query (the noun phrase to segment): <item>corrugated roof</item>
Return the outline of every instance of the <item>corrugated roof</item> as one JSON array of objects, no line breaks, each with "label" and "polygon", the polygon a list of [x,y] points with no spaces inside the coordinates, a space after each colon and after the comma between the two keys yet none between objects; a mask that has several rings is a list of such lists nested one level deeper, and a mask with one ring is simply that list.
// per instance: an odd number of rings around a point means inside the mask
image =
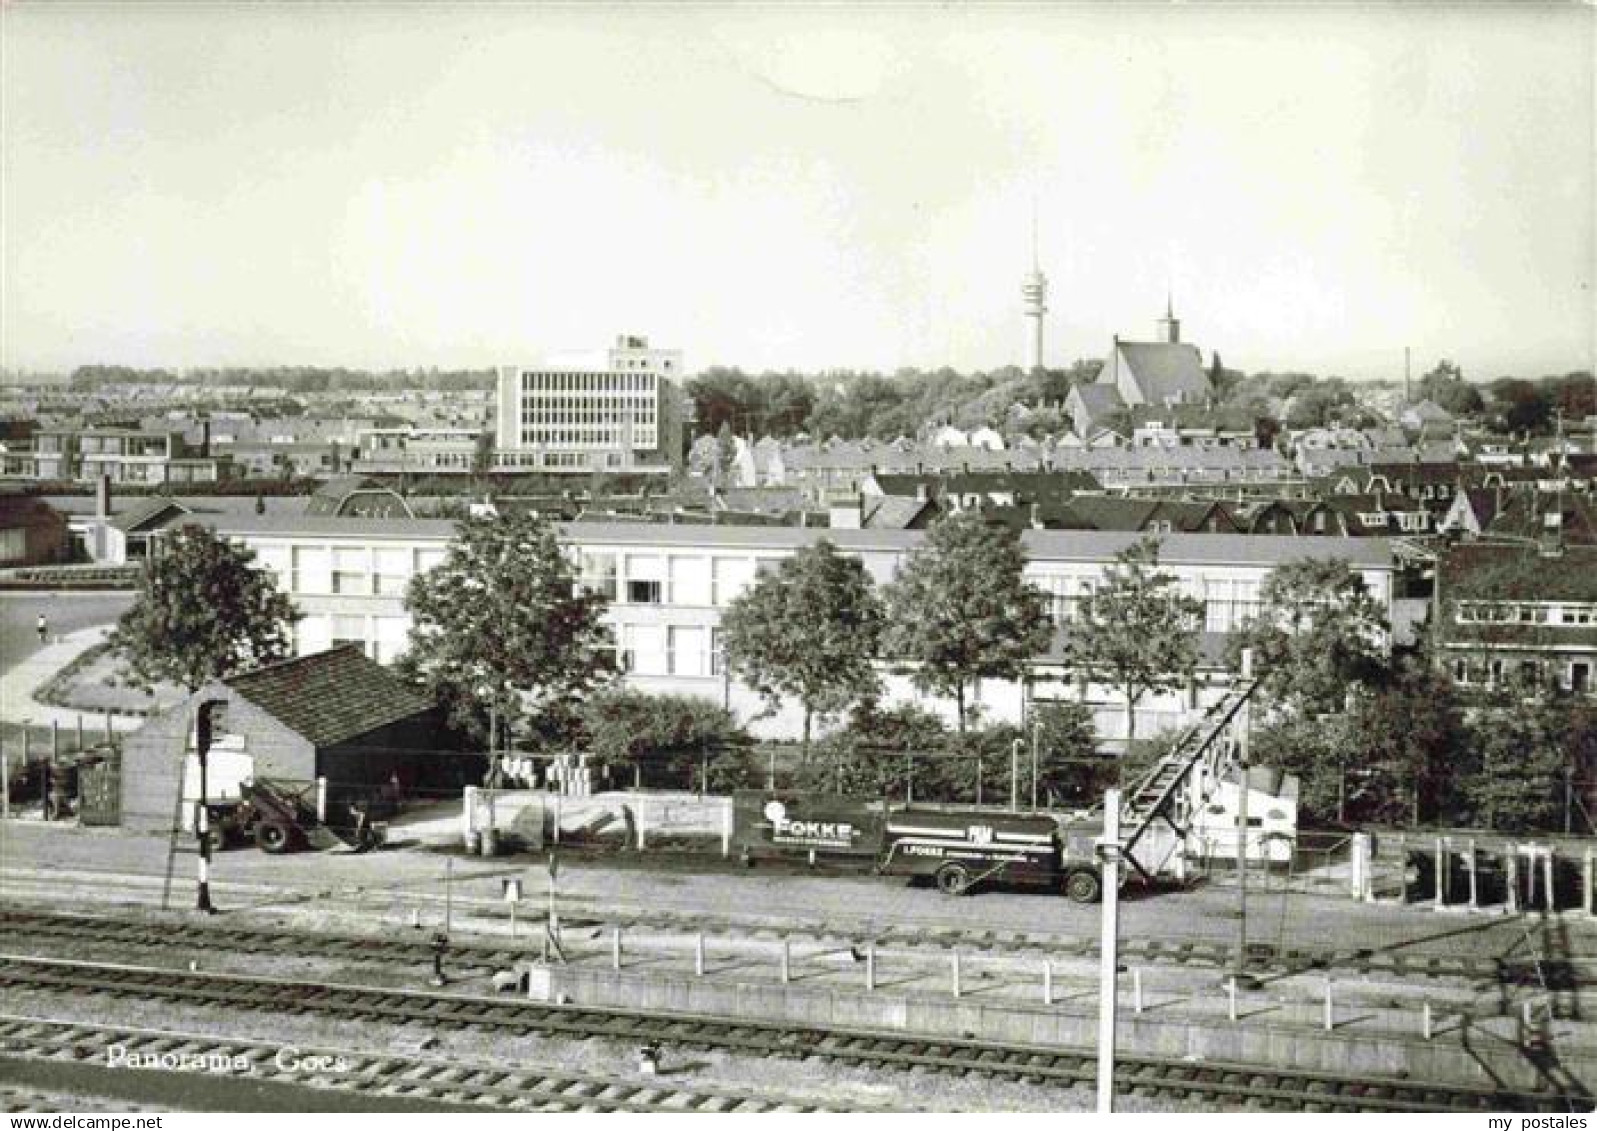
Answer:
[{"label": "corrugated roof", "polygon": [[348,645],[267,666],[222,681],[226,686],[320,748],[334,745],[429,711],[434,705],[366,656],[359,645]]}]

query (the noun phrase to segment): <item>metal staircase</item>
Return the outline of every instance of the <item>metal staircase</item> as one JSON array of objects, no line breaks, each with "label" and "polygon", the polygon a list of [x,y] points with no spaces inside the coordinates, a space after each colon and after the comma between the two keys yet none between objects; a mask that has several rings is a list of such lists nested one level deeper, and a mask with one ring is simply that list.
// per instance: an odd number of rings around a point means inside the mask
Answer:
[{"label": "metal staircase", "polygon": [[1226,740],[1226,732],[1258,685],[1256,679],[1239,681],[1190,728],[1181,737],[1177,744],[1122,796],[1121,821],[1125,856],[1144,878],[1151,881],[1159,869],[1138,858],[1136,847],[1156,821],[1163,820],[1180,837],[1185,837],[1191,806],[1181,793],[1196,771],[1204,771],[1201,780],[1216,784],[1236,762],[1236,744]]}]

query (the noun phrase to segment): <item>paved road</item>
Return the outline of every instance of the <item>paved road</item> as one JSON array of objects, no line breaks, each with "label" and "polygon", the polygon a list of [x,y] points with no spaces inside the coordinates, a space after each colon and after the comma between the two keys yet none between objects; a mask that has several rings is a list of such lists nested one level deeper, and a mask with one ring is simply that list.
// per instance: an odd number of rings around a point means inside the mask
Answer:
[{"label": "paved road", "polygon": [[38,651],[41,646],[35,631],[36,618],[41,612],[45,614],[51,635],[71,633],[81,629],[113,624],[134,601],[133,592],[76,593],[72,592],[0,592],[0,673],[8,671]]},{"label": "paved road", "polygon": [[[697,872],[670,858],[606,860],[563,858],[559,876],[560,897],[574,906],[639,905],[682,911],[719,909],[811,919],[873,917],[882,925],[918,923],[1097,936],[1100,912],[1051,895],[992,891],[958,901],[898,880],[865,875],[825,876],[766,868]],[[1460,953],[1498,954],[1526,946],[1526,930],[1539,931],[1538,923],[1507,916],[1462,917],[1415,908],[1361,905],[1340,897],[1257,892],[1250,902],[1250,940],[1284,946],[1410,947]],[[395,906],[408,906],[407,894],[443,895],[446,856],[435,851],[397,849],[362,855],[303,852],[275,858],[245,847],[219,854],[212,875],[220,882],[280,885],[338,900],[334,893],[349,886],[390,895]],[[163,837],[15,820],[0,825],[0,862],[6,869],[37,869],[60,876],[79,869],[163,875],[169,846]],[[1214,887],[1154,896],[1131,890],[1121,905],[1123,938],[1204,938],[1231,941],[1235,936],[1235,891]],[[452,856],[453,895],[498,903],[502,877],[521,873],[535,898],[548,889],[542,855],[491,859]],[[1560,918],[1576,951],[1589,953],[1597,940],[1597,923],[1571,916]],[[194,857],[179,859],[182,890],[191,891]],[[59,906],[70,910],[73,900],[64,893]]]}]

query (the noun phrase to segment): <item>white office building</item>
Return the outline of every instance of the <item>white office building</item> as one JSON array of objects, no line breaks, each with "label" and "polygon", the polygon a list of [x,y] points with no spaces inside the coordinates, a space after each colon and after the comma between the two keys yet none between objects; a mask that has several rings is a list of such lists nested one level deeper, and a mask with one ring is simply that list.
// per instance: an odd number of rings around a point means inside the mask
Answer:
[{"label": "white office building", "polygon": [[622,334],[611,348],[596,355],[551,358],[535,366],[502,366],[498,372],[497,471],[570,472],[665,472],[681,458],[681,422],[676,389],[682,373],[681,351],[651,348],[647,338]]}]

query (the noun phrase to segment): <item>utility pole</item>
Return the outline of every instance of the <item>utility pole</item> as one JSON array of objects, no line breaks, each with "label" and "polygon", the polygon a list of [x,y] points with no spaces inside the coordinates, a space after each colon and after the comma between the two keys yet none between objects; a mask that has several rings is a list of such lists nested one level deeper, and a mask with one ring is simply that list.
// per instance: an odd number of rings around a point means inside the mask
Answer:
[{"label": "utility pole", "polygon": [[[1238,905],[1237,910],[1237,940],[1233,968],[1234,976],[1238,985],[1244,984],[1247,977],[1247,942],[1246,909],[1248,862],[1248,810],[1251,713],[1250,703],[1245,699],[1239,710],[1238,725],[1237,870]],[[1242,680],[1245,685],[1252,678],[1252,649],[1244,649],[1242,653]]]},{"label": "utility pole", "polygon": [[1102,910],[1100,949],[1098,1070],[1097,1075],[1097,1110],[1100,1115],[1113,1113],[1116,1032],[1118,955],[1118,891],[1121,854],[1120,833],[1120,789],[1112,788],[1105,791],[1103,835],[1096,846],[1101,863]]}]

